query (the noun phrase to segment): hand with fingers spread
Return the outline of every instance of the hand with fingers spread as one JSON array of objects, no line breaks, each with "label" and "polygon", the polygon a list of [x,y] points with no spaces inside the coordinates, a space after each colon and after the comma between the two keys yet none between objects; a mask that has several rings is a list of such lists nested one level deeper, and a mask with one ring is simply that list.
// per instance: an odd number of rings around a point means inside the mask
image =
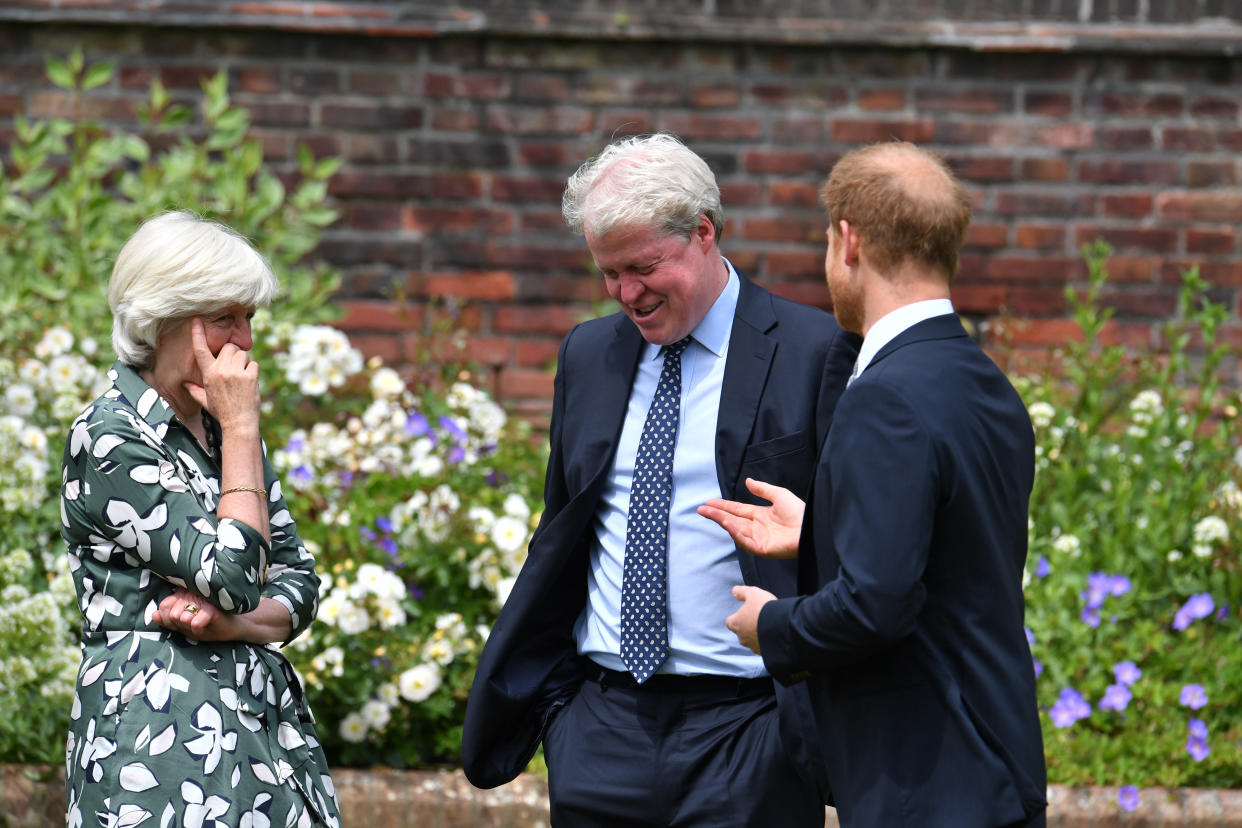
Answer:
[{"label": "hand with fingers spread", "polygon": [[791,558],[796,556],[805,507],[805,503],[788,489],[747,478],[746,485],[749,491],[758,497],[770,502],[770,506],[760,506],[717,498],[710,499],[697,510],[700,515],[714,521],[727,531],[740,548],[759,556],[773,558]]},{"label": "hand with fingers spread", "polygon": [[190,320],[192,346],[202,384],[185,381],[184,386],[189,394],[219,422],[223,431],[250,429],[258,430],[260,411],[260,398],[258,378],[259,365],[250,359],[249,353],[231,342],[225,343],[217,355],[213,355],[209,349],[203,321],[199,317]]}]

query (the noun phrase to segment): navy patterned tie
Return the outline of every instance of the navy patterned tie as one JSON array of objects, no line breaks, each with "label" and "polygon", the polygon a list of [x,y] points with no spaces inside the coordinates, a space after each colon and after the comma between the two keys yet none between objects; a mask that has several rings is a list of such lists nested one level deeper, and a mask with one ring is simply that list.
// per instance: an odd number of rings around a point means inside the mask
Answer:
[{"label": "navy patterned tie", "polygon": [[666,593],[668,539],[674,453],[678,430],[681,388],[681,354],[691,340],[687,337],[664,348],[663,369],[643,427],[637,451],[628,511],[621,608],[621,660],[638,683],[643,683],[663,664],[668,654],[668,617]]}]

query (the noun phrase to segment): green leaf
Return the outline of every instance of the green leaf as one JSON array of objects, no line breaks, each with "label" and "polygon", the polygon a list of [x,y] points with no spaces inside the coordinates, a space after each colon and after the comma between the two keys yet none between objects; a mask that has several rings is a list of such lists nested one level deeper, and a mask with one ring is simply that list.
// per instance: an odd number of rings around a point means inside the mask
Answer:
[{"label": "green leaf", "polygon": [[49,56],[45,60],[46,74],[53,84],[64,89],[76,89],[76,80],[74,72],[66,62]]},{"label": "green leaf", "polygon": [[114,71],[114,61],[110,60],[94,64],[87,70],[82,82],[82,89],[87,90],[94,89],[107,83],[112,79]]}]

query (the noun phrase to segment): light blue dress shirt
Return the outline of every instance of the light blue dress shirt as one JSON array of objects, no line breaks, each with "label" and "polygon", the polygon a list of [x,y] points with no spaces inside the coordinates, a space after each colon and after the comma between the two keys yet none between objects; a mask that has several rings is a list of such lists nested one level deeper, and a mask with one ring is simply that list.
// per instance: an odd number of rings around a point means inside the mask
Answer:
[{"label": "light blue dress shirt", "polygon": [[[715,462],[717,419],[730,336],[740,288],[739,277],[727,260],[729,278],[726,287],[692,334],[693,341],[682,354],[682,393],[670,516],[667,578],[669,609],[669,657],[658,673],[717,674],[750,677],[767,675],[761,658],[740,645],[725,625],[725,618],[740,607],[730,590],[743,582],[735,544],[721,527],[697,514],[697,507],[711,497],[721,497]],[[625,672],[620,656],[620,612],[628,507],[635,458],[642,429],[663,365],[661,347],[647,342],[639,360],[613,467],[596,511],[588,577],[588,602],[574,627],[579,652],[604,667]]]}]

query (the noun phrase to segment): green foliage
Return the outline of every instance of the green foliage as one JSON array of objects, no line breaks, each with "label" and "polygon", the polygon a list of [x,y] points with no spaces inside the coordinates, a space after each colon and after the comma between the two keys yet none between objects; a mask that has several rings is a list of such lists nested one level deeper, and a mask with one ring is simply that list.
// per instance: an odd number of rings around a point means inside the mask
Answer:
[{"label": "green foliage", "polygon": [[[6,280],[0,299],[0,341],[11,343],[38,336],[54,322],[107,343],[106,282],[118,249],[143,220],[168,209],[185,209],[223,222],[249,238],[270,260],[287,293],[279,311],[304,322],[323,317],[325,300],[339,281],[331,271],[304,263],[323,229],[337,217],[325,203],[327,180],[340,163],[336,158],[317,161],[302,147],[296,186],[288,189],[276,172],[264,165],[260,141],[246,138],[250,115],[230,102],[223,71],[203,84],[202,106],[197,114],[174,100],[158,81],[151,86],[149,101],[142,107],[143,133],[110,132],[88,118],[56,118],[35,122],[18,117],[6,165],[0,168],[0,270]],[[110,61],[86,66],[79,50],[64,60],[47,58],[47,76],[84,111],[89,90],[112,81],[114,69]]]},{"label": "green foliage", "polygon": [[[1103,344],[1111,315],[1098,304],[1106,276],[1107,247],[1100,243],[1083,249],[1091,274],[1085,292],[1067,291],[1083,340],[1066,344],[1043,377],[1018,380],[1037,432],[1037,476],[1031,503],[1031,578],[1027,587],[1027,620],[1035,639],[1033,652],[1043,671],[1038,680],[1050,781],[1062,783],[1242,787],[1242,660],[1238,656],[1242,587],[1237,550],[1242,524],[1242,454],[1238,442],[1238,398],[1219,384],[1226,349],[1216,338],[1227,311],[1206,299],[1207,285],[1193,269],[1183,275],[1178,317],[1165,327],[1163,349],[1137,352]],[[1186,685],[1201,685],[1209,702],[1193,709],[1181,701]],[[1113,665],[1131,661],[1143,674],[1129,686],[1116,675]],[[1201,721],[1208,734],[1202,745],[1192,745],[1191,719]],[[1076,721],[1075,706],[1074,693],[1091,705],[1089,715]],[[1193,755],[1206,745],[1210,753],[1198,761]]]}]

